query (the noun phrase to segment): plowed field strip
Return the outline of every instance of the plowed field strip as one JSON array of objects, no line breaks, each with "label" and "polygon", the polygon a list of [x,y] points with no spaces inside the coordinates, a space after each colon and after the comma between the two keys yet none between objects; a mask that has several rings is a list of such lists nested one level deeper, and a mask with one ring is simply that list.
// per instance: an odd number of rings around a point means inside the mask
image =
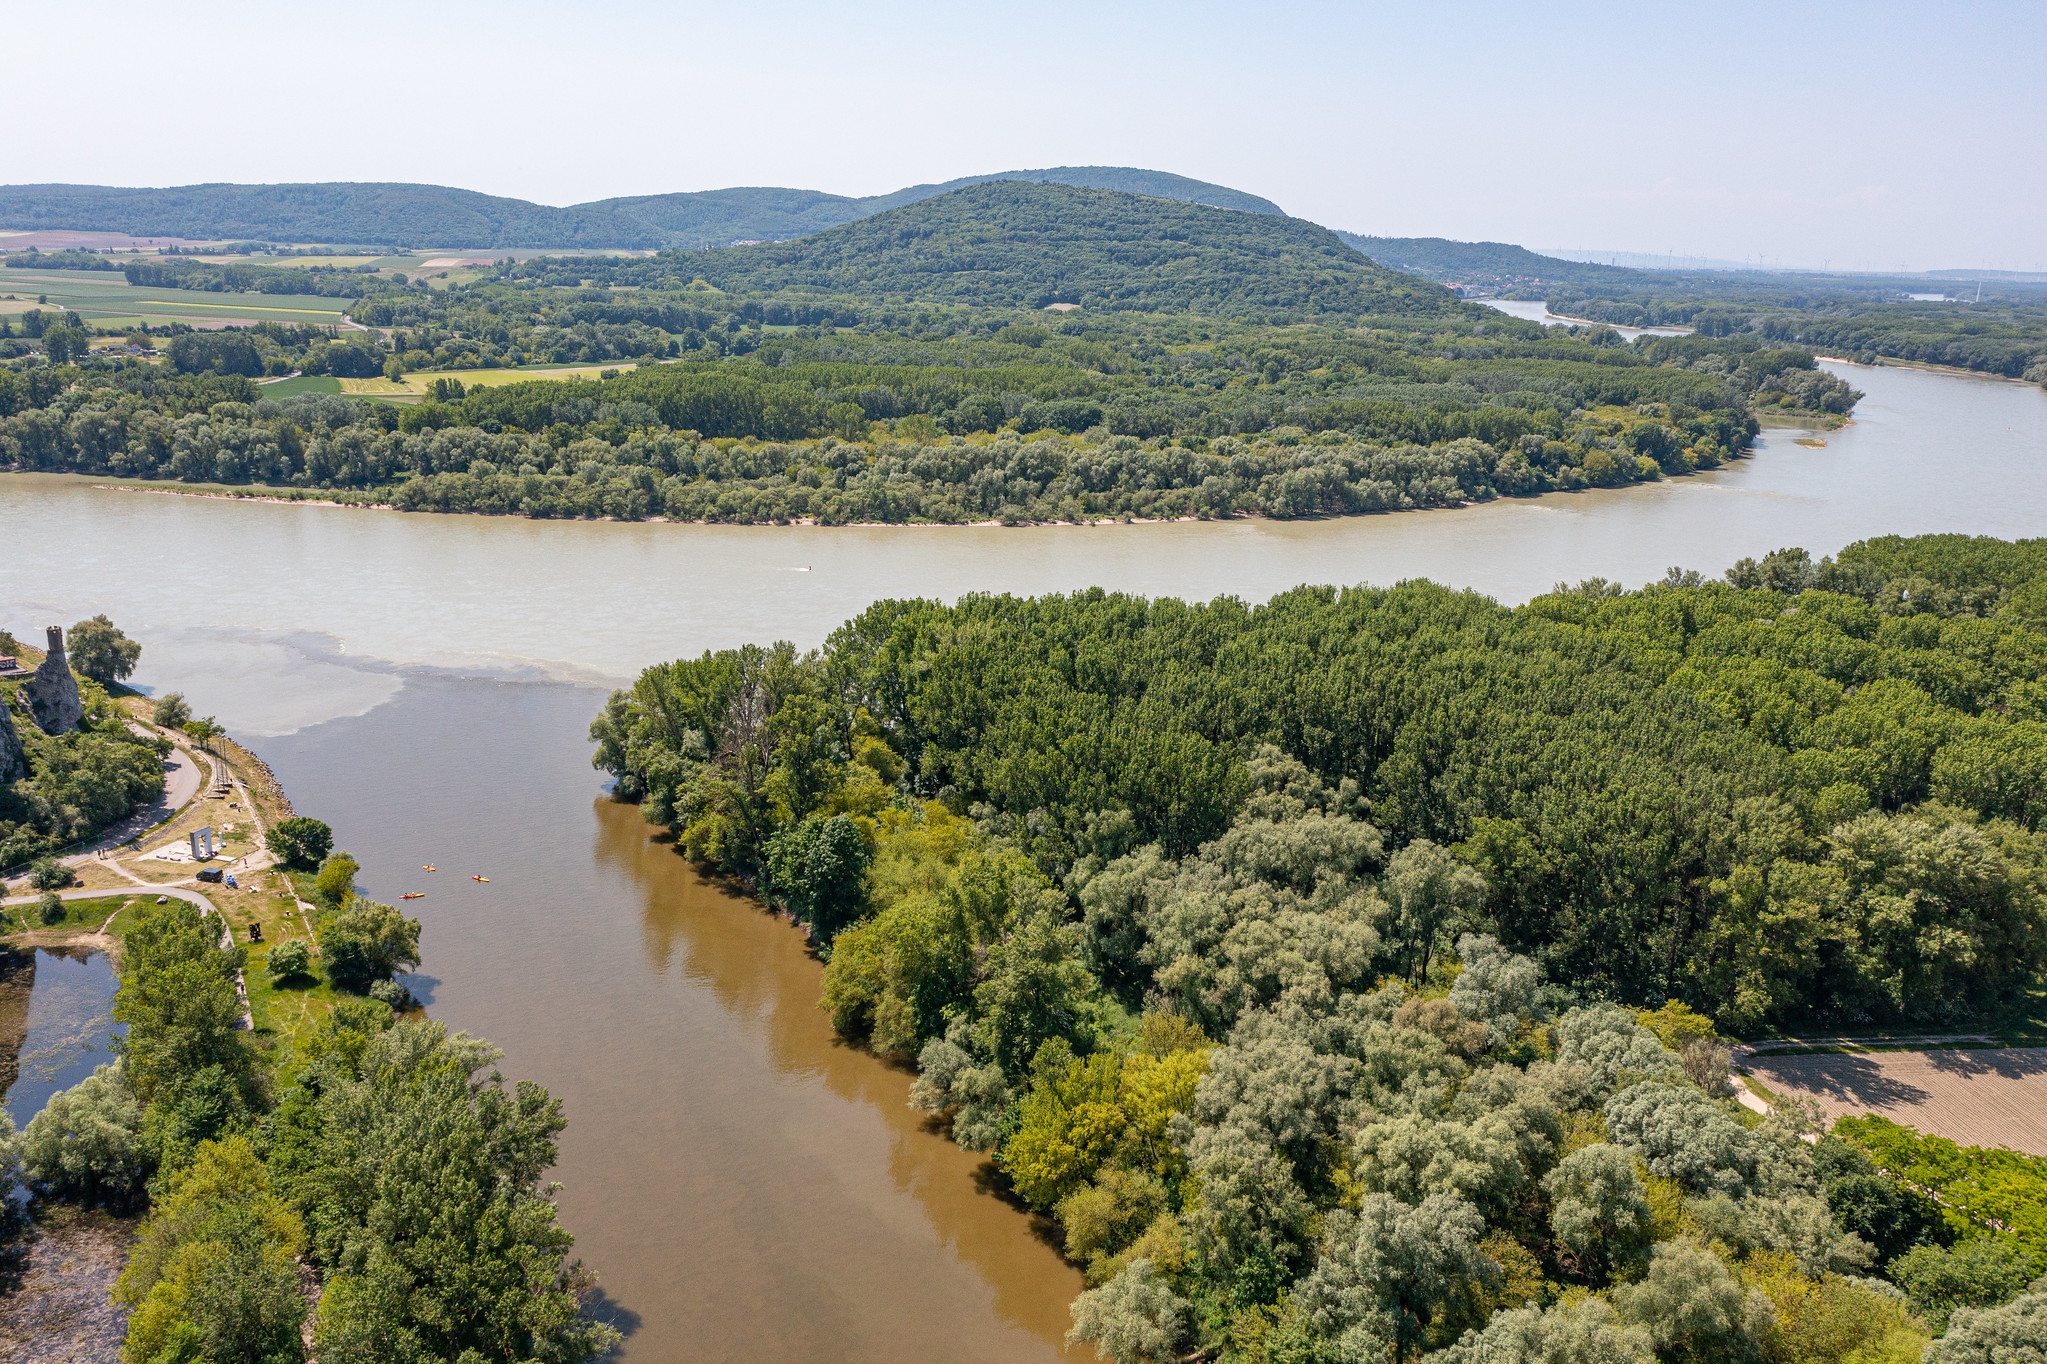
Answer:
[{"label": "plowed field strip", "polygon": [[1965,1145],[1998,1146],[2047,1157],[2047,1047],[1758,1057],[1749,1062],[1751,1072],[1775,1093],[1816,1099],[1829,1119],[1873,1112],[1928,1134],[1945,1137]]}]

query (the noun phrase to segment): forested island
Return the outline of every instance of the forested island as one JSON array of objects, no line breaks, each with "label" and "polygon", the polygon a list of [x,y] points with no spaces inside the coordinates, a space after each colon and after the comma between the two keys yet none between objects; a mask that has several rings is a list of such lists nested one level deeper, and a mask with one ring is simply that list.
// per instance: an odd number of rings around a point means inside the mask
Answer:
[{"label": "forested island", "polygon": [[[1560,316],[1624,326],[1688,326],[1705,335],[1746,335],[1868,364],[1888,359],[1978,372],[2047,385],[2047,285],[1943,279],[1721,274],[1717,272],[1655,273],[1616,271],[1623,278],[1592,280],[1574,287],[1510,291],[1513,296],[1545,297],[1549,310]],[[1954,290],[1956,297],[1914,297],[1911,291],[1933,292],[1929,285]]]},{"label": "forested island", "polygon": [[[0,369],[0,453],[15,469],[69,471],[438,511],[754,522],[1071,521],[1136,517],[1307,516],[1398,510],[1655,479],[1715,467],[1749,449],[1760,413],[1839,421],[1857,396],[1800,350],[1745,337],[1665,338],[1629,346],[1605,328],[1564,334],[1459,302],[1431,284],[1372,265],[1324,230],[1295,220],[1063,186],[995,183],[933,198],[788,245],[622,258],[537,258],[456,289],[384,284],[351,307],[375,334],[280,326],[169,337],[164,361],[129,356]],[[295,372],[351,376],[436,374],[425,400],[406,406],[327,394],[266,399],[258,377]],[[535,362],[616,364],[616,372],[585,383],[480,381]],[[147,266],[193,282],[240,267]],[[31,314],[46,336],[68,326]]]},{"label": "forested island", "polygon": [[1125,1364],[1199,1356],[1247,1361],[1865,1361],[1979,1361],[2035,1336],[2047,1296],[2025,1286],[2047,1267],[2047,1161],[1929,1141],[1875,1118],[1820,1133],[1794,1104],[1760,1118],[1729,1096],[1726,1037],[1805,1027],[1987,1028],[2038,1000],[2047,933],[2047,544],[1937,536],[1867,540],[1819,563],[1795,548],[1737,564],[1719,581],[1681,570],[1639,591],[1590,580],[1513,608],[1420,581],[1389,589],[1300,588],[1257,607],[1111,595],[879,602],[809,655],[779,643],[652,666],[593,721],[597,763],[685,853],[788,909],[826,956],[823,1004],[847,1036],[919,1066],[912,1099],[993,1160],[1018,1199],[1054,1215],[1093,1287],[1074,1304],[1074,1338]]}]

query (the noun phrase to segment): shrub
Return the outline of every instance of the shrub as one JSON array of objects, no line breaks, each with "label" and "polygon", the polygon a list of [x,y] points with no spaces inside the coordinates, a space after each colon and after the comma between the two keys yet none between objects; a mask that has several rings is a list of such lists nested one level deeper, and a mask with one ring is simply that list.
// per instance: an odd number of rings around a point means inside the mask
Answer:
[{"label": "shrub", "polygon": [[322,861],[316,879],[316,894],[323,903],[336,910],[347,904],[354,892],[354,877],[360,869],[360,864],[346,852],[336,851]]},{"label": "shrub", "polygon": [[71,869],[53,858],[43,858],[34,863],[29,873],[28,880],[31,887],[39,891],[51,891],[71,886],[75,879]]},{"label": "shrub", "polygon": [[66,913],[62,897],[55,889],[42,893],[37,902],[37,914],[40,922],[46,926],[54,925],[62,921]]},{"label": "shrub", "polygon": [[309,870],[319,866],[332,848],[333,837],[331,828],[323,821],[296,815],[281,821],[268,832],[266,842],[268,848],[288,869]]},{"label": "shrub", "polygon": [[151,713],[153,722],[160,727],[181,730],[193,717],[185,697],[181,692],[171,692],[153,701]]},{"label": "shrub", "polygon": [[310,953],[305,943],[299,940],[290,940],[272,949],[268,959],[268,971],[273,980],[281,980],[306,974],[310,968]]},{"label": "shrub", "polygon": [[142,1105],[126,1084],[119,1063],[108,1063],[69,1090],[53,1095],[29,1124],[21,1140],[22,1161],[30,1181],[47,1197],[93,1205],[124,1207],[140,1194],[147,1174],[145,1151],[141,1142]]}]

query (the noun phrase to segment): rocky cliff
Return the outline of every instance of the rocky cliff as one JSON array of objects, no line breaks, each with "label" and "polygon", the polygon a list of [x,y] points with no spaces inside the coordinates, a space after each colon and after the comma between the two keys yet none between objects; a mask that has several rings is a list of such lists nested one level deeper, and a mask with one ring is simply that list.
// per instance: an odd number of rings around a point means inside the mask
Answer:
[{"label": "rocky cliff", "polygon": [[26,757],[17,732],[14,727],[11,709],[4,694],[0,692],[0,785],[4,785],[28,775]]},{"label": "rocky cliff", "polygon": [[31,678],[21,685],[37,725],[47,734],[62,734],[75,729],[83,718],[83,707],[76,681],[70,670],[64,653],[62,630],[55,625],[47,628],[49,644],[46,656]]}]

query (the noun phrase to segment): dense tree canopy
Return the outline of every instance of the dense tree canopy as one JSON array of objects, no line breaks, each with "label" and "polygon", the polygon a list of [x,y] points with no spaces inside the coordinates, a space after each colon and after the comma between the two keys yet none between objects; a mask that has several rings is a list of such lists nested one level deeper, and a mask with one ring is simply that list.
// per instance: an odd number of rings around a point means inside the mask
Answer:
[{"label": "dense tree canopy", "polygon": [[[1595,581],[1512,609],[1419,582],[1388,590],[1301,589],[1258,607],[1082,595],[877,604],[811,655],[759,645],[652,667],[593,722],[597,764],[689,853],[802,914],[828,958],[823,1001],[840,1030],[919,1067],[911,1099],[996,1163],[1019,1199],[1056,1217],[1092,1288],[1074,1305],[1074,1339],[1131,1362],[1209,1351],[1232,1361],[1397,1359],[1443,1350],[1464,1361],[1911,1360],[1951,1312],[2000,1309],[2047,1260],[2047,1231],[2029,1221],[2041,1174],[1905,1144],[1854,1127],[1810,1146],[1793,1108],[1764,1123],[1734,1102],[1714,1032],[1812,1021],[1963,1023],[2023,1000],[2047,968],[2047,856],[2034,754],[2047,649],[2038,609],[2047,553],[2040,544],[1932,537],[1867,541],[1818,564],[1796,549],[1737,564],[1719,584],[1686,572],[1632,593]],[[1900,1180],[1899,1169],[1948,1191],[1945,1209]]]}]

